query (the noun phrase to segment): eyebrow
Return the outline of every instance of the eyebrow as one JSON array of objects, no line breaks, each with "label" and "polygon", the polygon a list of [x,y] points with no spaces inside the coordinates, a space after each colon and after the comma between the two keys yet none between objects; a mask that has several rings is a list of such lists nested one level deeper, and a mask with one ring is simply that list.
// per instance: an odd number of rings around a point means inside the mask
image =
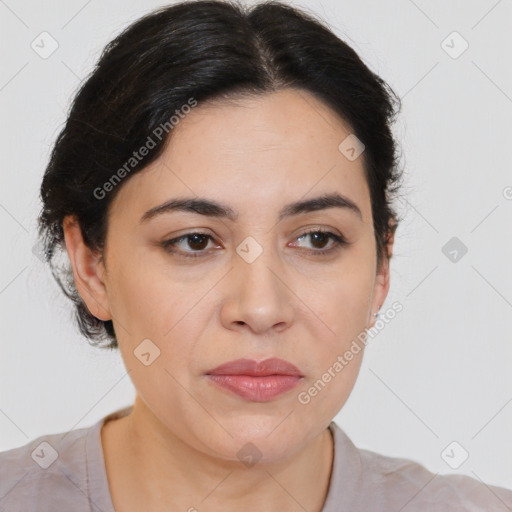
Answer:
[{"label": "eyebrow", "polygon": [[[230,207],[209,199],[185,198],[176,198],[168,201],[145,212],[141,218],[140,222],[143,223],[159,215],[175,211],[193,212],[201,215],[219,218],[224,218],[233,221],[237,220],[238,214]],[[338,193],[333,193],[306,200],[294,202],[287,205],[280,210],[278,217],[279,221],[291,216],[331,208],[340,208],[345,209],[354,213],[362,220],[362,214],[360,208],[350,199]]]}]

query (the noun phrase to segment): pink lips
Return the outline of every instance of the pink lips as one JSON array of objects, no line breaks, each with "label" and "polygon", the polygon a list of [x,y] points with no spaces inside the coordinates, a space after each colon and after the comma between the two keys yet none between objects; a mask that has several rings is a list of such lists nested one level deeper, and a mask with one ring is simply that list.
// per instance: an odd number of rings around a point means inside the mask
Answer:
[{"label": "pink lips", "polygon": [[259,362],[249,359],[239,359],[220,365],[206,374],[212,382],[248,400],[258,402],[266,402],[295,387],[303,378],[299,369],[289,362],[276,358],[270,358]]}]

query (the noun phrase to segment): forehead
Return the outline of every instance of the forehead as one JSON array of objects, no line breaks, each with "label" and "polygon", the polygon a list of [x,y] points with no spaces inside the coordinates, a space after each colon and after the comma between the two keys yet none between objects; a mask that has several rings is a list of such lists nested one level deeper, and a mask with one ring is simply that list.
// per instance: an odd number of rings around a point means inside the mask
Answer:
[{"label": "forehead", "polygon": [[369,193],[364,173],[362,156],[351,161],[337,148],[352,132],[350,126],[322,102],[306,91],[287,89],[283,91],[197,104],[173,126],[168,144],[159,158],[145,169],[131,177],[115,199],[120,202],[129,201],[133,209],[138,211],[152,207],[173,197],[194,195],[211,198],[232,205],[235,210],[242,212],[244,208],[253,207],[278,210],[282,204],[299,199],[337,191],[355,201],[363,212],[363,218],[368,221],[370,213]]}]

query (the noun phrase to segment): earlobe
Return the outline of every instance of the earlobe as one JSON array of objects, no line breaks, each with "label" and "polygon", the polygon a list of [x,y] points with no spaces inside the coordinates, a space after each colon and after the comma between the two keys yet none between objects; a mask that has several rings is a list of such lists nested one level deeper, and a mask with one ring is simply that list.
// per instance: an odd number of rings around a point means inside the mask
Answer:
[{"label": "earlobe", "polygon": [[380,309],[386,298],[390,287],[390,262],[393,252],[393,248],[396,226],[396,222],[393,220],[390,225],[386,249],[386,255],[383,256],[383,260],[378,268],[373,293],[373,298],[371,307],[369,323],[372,328],[378,318],[376,314]]},{"label": "earlobe", "polygon": [[378,313],[388,294],[390,284],[389,273],[389,261],[387,258],[381,265],[376,277],[374,286],[372,303],[369,317],[369,328],[373,327],[378,318]]},{"label": "earlobe", "polygon": [[82,299],[92,315],[101,320],[105,321],[112,319],[109,307],[104,278],[105,275],[103,263],[99,254],[86,245],[83,239],[82,232],[78,220],[73,216],[67,216],[63,222],[63,228],[66,248],[70,261],[74,277],[76,287]]}]

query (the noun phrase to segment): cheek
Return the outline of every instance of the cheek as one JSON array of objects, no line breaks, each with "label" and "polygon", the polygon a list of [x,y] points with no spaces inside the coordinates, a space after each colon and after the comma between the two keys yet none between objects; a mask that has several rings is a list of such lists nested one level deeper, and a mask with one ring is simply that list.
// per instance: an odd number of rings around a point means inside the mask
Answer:
[{"label": "cheek", "polygon": [[[135,384],[148,391],[169,388],[170,375],[164,370],[167,370],[182,382],[188,379],[187,368],[194,355],[194,342],[204,327],[209,303],[201,298],[205,293],[205,288],[201,283],[191,284],[182,282],[157,265],[139,265],[129,262],[125,262],[121,265],[116,266],[111,281],[111,292],[109,298],[120,349],[126,368],[133,370],[131,376]],[[155,361],[144,367],[140,354],[150,352],[149,359]]]},{"label": "cheek", "polygon": [[317,322],[311,337],[316,340],[313,357],[315,361],[313,376],[306,385],[310,386],[318,382],[317,388],[322,391],[310,390],[315,397],[316,406],[331,411],[341,407],[350,393],[357,378],[364,351],[364,335],[367,324],[371,297],[375,278],[373,263],[370,257],[362,258],[359,254],[356,258],[346,258],[336,271],[324,283],[312,288],[308,297],[313,311],[317,312],[321,322]]},{"label": "cheek", "polygon": [[162,312],[164,308],[172,307],[173,298],[165,295],[163,286],[153,279],[147,269],[142,267],[126,268],[119,267],[113,279],[112,291],[109,295],[109,302],[114,322],[121,326],[122,330],[121,336],[130,338],[133,344],[142,337],[161,337],[160,325],[165,317]]},{"label": "cheek", "polygon": [[192,321],[195,317],[191,306],[194,302],[194,294],[185,294],[179,285],[174,285],[148,266],[144,267],[134,267],[130,269],[119,267],[115,290],[113,294],[115,325],[121,356],[138,395],[153,409],[166,414],[167,408],[177,408],[189,398],[182,387],[190,388],[189,376],[186,370],[192,356],[190,340],[196,338],[199,321]]},{"label": "cheek", "polygon": [[119,245],[119,254],[124,254],[123,258],[113,258],[109,263],[111,270],[108,281],[109,303],[112,314],[119,324],[126,328],[124,336],[128,335],[135,342],[140,338],[153,336],[159,340],[172,328],[183,306],[183,298],[184,292],[178,283],[174,283],[159,259],[148,254],[147,248],[141,247],[140,252],[123,250],[123,242],[115,240]]},{"label": "cheek", "polygon": [[373,262],[369,259],[361,259],[354,257],[343,261],[338,268],[334,270],[321,285],[311,287],[308,298],[316,309],[322,313],[320,316],[330,330],[331,336],[337,340],[335,344],[340,348],[346,341],[358,335],[367,325],[368,314],[375,278]]},{"label": "cheek", "polygon": [[314,347],[309,347],[312,372],[301,389],[302,394],[297,397],[299,406],[306,416],[311,413],[327,422],[342,408],[351,393],[356,382],[361,365],[365,346],[361,334],[365,332],[373,280],[362,274],[355,273],[339,278],[329,289],[324,289],[323,306],[321,318],[323,322],[317,322],[316,335],[313,334]]}]

